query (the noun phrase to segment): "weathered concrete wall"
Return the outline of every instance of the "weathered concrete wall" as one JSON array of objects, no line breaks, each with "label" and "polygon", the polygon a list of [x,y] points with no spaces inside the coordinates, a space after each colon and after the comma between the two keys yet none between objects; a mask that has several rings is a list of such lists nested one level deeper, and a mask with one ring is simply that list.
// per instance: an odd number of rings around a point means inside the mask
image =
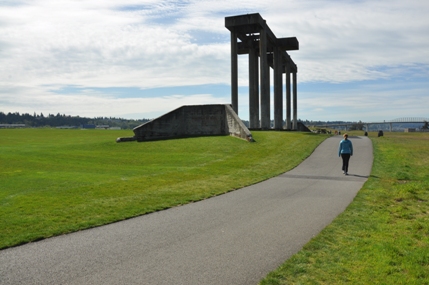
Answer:
[{"label": "weathered concrete wall", "polygon": [[238,137],[253,142],[253,138],[250,132],[232,108],[231,105],[225,105],[226,116],[227,120],[228,127],[228,131],[230,135]]},{"label": "weathered concrete wall", "polygon": [[145,141],[200,136],[221,135],[230,135],[251,141],[253,140],[250,132],[232,109],[230,105],[192,105],[190,106],[183,106],[147,123],[141,125],[133,129],[135,136],[131,138],[118,138],[117,142],[129,141],[136,140],[140,142]]},{"label": "weathered concrete wall", "polygon": [[298,131],[305,132],[311,132],[310,129],[307,128],[303,123],[299,122],[297,123],[298,129]]}]

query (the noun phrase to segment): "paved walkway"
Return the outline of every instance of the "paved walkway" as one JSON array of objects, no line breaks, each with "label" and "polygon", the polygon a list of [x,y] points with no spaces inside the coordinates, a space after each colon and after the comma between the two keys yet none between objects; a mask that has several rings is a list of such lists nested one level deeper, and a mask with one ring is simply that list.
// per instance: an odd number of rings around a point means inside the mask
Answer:
[{"label": "paved walkway", "polygon": [[340,136],[326,139],[308,159],[291,171],[269,180],[223,195],[195,203],[100,227],[0,251],[0,284],[211,284],[255,284],[299,250],[348,206],[370,174],[373,159],[371,141],[365,137],[351,137],[354,146],[355,154],[350,161],[349,177],[341,173],[341,160],[336,153]]}]

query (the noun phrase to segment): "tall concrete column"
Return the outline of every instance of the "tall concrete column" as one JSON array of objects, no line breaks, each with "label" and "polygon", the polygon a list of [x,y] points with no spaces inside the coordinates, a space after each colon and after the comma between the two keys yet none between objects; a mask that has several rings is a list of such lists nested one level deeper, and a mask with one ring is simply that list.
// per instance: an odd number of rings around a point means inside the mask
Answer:
[{"label": "tall concrete column", "polygon": [[237,36],[236,32],[231,32],[231,104],[234,111],[238,114],[238,53],[237,40]]},{"label": "tall concrete column", "polygon": [[283,72],[282,67],[282,52],[277,46],[274,50],[273,62],[274,68],[274,129],[279,130],[283,129],[283,108],[282,104],[283,100],[282,87],[283,87],[282,76]]},{"label": "tall concrete column", "polygon": [[291,130],[291,85],[290,70],[290,66],[288,62],[286,65],[286,130]]},{"label": "tall concrete column", "polygon": [[297,73],[295,72],[293,72],[293,130],[298,130],[297,111]]},{"label": "tall concrete column", "polygon": [[269,68],[267,54],[267,34],[265,29],[261,29],[260,34],[260,42],[259,40],[260,48],[260,74],[261,80],[260,78],[261,98],[261,129],[270,129],[270,85]]},{"label": "tall concrete column", "polygon": [[[278,67],[277,57],[280,49],[282,56],[282,64],[285,64],[284,59],[290,63],[288,91],[289,102],[285,105],[289,108],[288,122],[286,128],[291,129],[293,128],[290,109],[292,108],[291,99],[294,100],[295,106],[297,102],[295,93],[295,99],[291,97],[290,73],[297,72],[295,64],[289,56],[286,51],[291,50],[299,50],[299,43],[296,37],[277,38],[268,26],[266,20],[263,19],[259,13],[248,14],[229,17],[225,17],[225,27],[230,31],[231,41],[231,105],[238,114],[238,55],[249,53],[249,98],[249,120],[252,128],[260,128],[264,130],[271,129],[271,97],[274,97],[274,129],[283,129],[283,92],[282,75],[278,75],[279,70],[285,67]],[[271,66],[274,70],[274,96],[270,95],[271,87],[270,70]],[[253,61],[252,49],[259,50],[258,61]],[[258,99],[259,108],[254,107]],[[295,128],[297,128],[297,119],[295,119]],[[275,57],[277,62],[270,62]],[[259,67],[253,63],[259,62]],[[258,87],[259,93],[255,92]],[[295,116],[297,116],[295,107]],[[286,71],[282,70],[281,74]],[[258,74],[256,70],[260,70]]]},{"label": "tall concrete column", "polygon": [[250,128],[260,128],[259,115],[259,74],[258,70],[259,66],[258,60],[259,61],[257,50],[258,49],[252,48],[249,51],[249,124]]}]

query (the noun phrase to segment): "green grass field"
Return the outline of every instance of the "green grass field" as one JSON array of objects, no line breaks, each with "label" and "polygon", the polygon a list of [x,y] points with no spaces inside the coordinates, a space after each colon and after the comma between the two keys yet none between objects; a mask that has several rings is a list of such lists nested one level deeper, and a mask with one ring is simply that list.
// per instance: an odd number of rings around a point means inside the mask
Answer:
[{"label": "green grass field", "polygon": [[316,237],[309,242],[302,250],[287,261],[277,270],[269,274],[260,284],[266,285],[271,284],[429,284],[429,133],[395,133],[385,132],[383,137],[377,138],[375,133],[370,134],[374,148],[374,162],[371,176],[349,207]]},{"label": "green grass field", "polygon": [[211,197],[264,180],[291,169],[305,159],[326,136],[294,132],[252,132],[257,143],[251,143],[232,137],[208,137],[139,143],[135,142],[115,143],[116,137],[131,136],[132,131],[36,129],[0,129],[0,249],[53,236],[80,230]]},{"label": "green grass field", "polygon": [[[271,177],[290,169],[307,157],[326,136],[291,132],[252,132],[257,143],[250,143],[231,137],[210,137],[139,143],[115,143],[116,137],[129,136],[129,131],[33,129],[0,130],[0,249],[48,237],[104,224],[218,195]],[[385,132],[385,136],[377,138],[375,133],[370,133],[374,148],[374,163],[371,176],[348,208],[298,253],[260,282],[264,285],[271,284],[429,284],[429,134]]]}]

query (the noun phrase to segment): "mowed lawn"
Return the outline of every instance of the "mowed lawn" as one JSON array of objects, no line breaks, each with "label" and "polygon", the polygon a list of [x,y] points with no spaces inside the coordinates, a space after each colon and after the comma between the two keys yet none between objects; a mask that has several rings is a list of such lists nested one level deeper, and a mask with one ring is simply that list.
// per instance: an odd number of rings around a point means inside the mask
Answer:
[{"label": "mowed lawn", "polygon": [[117,137],[131,136],[133,131],[92,130],[29,129],[0,129],[0,249],[53,236],[101,225],[211,197],[267,179],[293,168],[306,158],[327,136],[308,133],[290,132],[252,132],[256,142],[252,143],[232,137],[224,136],[181,139],[139,143],[135,142],[115,143]]},{"label": "mowed lawn", "polygon": [[[316,237],[309,242],[302,250],[287,261],[277,270],[269,274],[260,284],[266,285],[293,284],[429,284],[429,133],[398,133],[384,132],[384,136],[378,138],[375,133],[370,133],[374,148],[374,161],[371,176],[346,210],[340,215]],[[353,156],[350,162],[353,168]]]}]

